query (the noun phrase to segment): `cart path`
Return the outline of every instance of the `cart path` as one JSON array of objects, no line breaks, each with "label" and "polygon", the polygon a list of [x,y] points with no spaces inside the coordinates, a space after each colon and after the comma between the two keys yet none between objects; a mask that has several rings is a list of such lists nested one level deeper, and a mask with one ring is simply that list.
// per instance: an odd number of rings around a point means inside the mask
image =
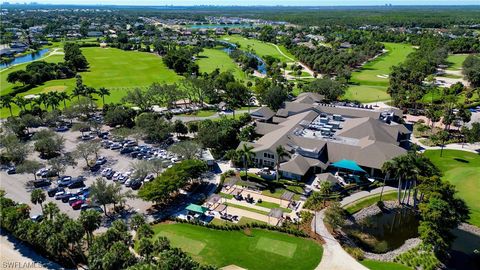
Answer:
[{"label": "cart path", "polygon": [[[324,239],[325,243],[323,246],[324,250],[321,262],[316,268],[316,270],[369,270],[367,268],[358,262],[344,250],[340,244],[327,229],[323,221],[325,209],[315,213],[316,216],[312,222],[312,229]],[[344,206],[361,199],[381,193],[382,188],[380,187],[369,192],[363,191],[353,194],[345,198],[341,201],[341,205]],[[392,187],[385,186],[384,191],[385,192],[397,189]]]}]

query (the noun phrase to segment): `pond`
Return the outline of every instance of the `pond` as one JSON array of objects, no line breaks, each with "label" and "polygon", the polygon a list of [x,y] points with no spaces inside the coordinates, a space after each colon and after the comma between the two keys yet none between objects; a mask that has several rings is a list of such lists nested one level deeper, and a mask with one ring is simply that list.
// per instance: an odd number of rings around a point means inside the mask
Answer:
[{"label": "pond", "polygon": [[344,227],[344,230],[349,236],[353,240],[366,251],[376,253],[384,253],[398,248],[403,245],[406,240],[417,237],[418,235],[418,228],[419,222],[417,217],[413,211],[409,209],[396,209],[386,213],[382,213],[362,219],[358,224],[349,225]]},{"label": "pond", "polygon": [[14,58],[13,61],[10,62],[5,64],[0,64],[0,69],[3,69],[12,65],[14,65],[29,62],[36,60],[37,60],[42,57],[47,53],[48,53],[49,49],[42,49],[38,51],[33,53],[18,57]]}]

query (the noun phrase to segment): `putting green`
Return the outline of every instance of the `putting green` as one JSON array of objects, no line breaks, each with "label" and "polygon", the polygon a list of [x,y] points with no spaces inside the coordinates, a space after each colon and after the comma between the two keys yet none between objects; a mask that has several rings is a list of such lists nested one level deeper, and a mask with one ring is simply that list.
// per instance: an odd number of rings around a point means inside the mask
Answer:
[{"label": "putting green", "polygon": [[347,88],[345,95],[343,97],[344,99],[355,100],[365,103],[380,101],[389,100],[390,98],[389,94],[386,92],[386,88],[382,86],[366,85],[352,85]]},{"label": "putting green", "polygon": [[446,180],[455,185],[458,192],[458,196],[464,200],[470,209],[470,218],[469,222],[479,228],[480,226],[480,155],[469,152],[457,150],[443,150],[443,154],[440,158],[440,150],[426,150],[425,155],[439,168],[443,174],[442,179]]},{"label": "putting green", "polygon": [[249,229],[249,232],[239,231],[233,231],[215,230],[204,227],[188,224],[157,224],[152,227],[155,233],[155,236],[160,235],[166,236],[171,242],[172,246],[181,248],[191,255],[195,259],[203,263],[210,264],[221,267],[233,264],[251,270],[267,270],[314,269],[319,263],[321,259],[323,250],[321,246],[312,240],[293,236],[277,232],[258,229]]},{"label": "putting green", "polygon": [[448,69],[451,70],[458,70],[462,69],[462,65],[466,58],[467,58],[468,54],[452,54],[448,56],[447,61],[449,65]]},{"label": "putting green", "polygon": [[269,252],[280,255],[285,257],[292,258],[296,250],[297,246],[296,244],[289,243],[284,241],[272,239],[271,238],[261,237],[258,241],[256,247],[257,249]]}]

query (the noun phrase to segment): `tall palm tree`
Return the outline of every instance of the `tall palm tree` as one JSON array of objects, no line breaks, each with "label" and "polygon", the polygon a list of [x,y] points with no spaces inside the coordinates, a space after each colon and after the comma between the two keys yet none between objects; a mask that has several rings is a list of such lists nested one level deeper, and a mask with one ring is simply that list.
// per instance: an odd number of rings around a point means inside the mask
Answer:
[{"label": "tall palm tree", "polygon": [[44,213],[43,207],[43,203],[46,199],[46,196],[43,190],[39,189],[34,189],[31,194],[31,202],[36,205],[37,204],[39,204],[42,210],[42,213]]},{"label": "tall palm tree", "polygon": [[91,241],[93,238],[93,231],[94,231],[99,228],[101,224],[102,218],[101,214],[97,211],[82,211],[78,220],[80,220],[79,221],[83,227],[87,235],[87,243],[89,247],[91,243]]},{"label": "tall palm tree", "polygon": [[105,87],[101,87],[100,89],[99,87],[97,94],[101,96],[102,98],[102,104],[105,105],[105,98],[103,97],[108,96],[110,95],[110,91],[106,88]]},{"label": "tall palm tree", "polygon": [[276,149],[276,170],[276,179],[278,182],[280,178],[279,177],[280,163],[282,162],[283,158],[290,157],[290,153],[286,151],[284,147],[281,145],[279,145]]},{"label": "tall palm tree", "polygon": [[14,103],[20,108],[25,111],[26,109],[26,105],[29,104],[29,100],[26,99],[22,96],[16,96],[13,100]]},{"label": "tall palm tree", "polygon": [[10,112],[10,115],[13,116],[12,108],[11,104],[13,103],[13,97],[10,95],[3,95],[5,96],[1,96],[0,101],[1,107],[6,108],[8,108]]},{"label": "tall palm tree", "polygon": [[48,95],[47,103],[53,108],[51,109],[56,109],[60,102],[60,98],[57,92],[49,92]]},{"label": "tall palm tree", "polygon": [[84,94],[84,88],[82,87],[75,87],[72,92],[71,95],[71,97],[77,97],[78,102],[80,100],[80,96],[83,96]]},{"label": "tall palm tree", "polygon": [[252,157],[254,154],[252,151],[253,147],[246,144],[243,144],[242,148],[240,151],[240,153],[243,159],[244,168],[245,168],[246,179],[248,182],[248,166],[250,162],[251,164]]},{"label": "tall palm tree", "polygon": [[65,92],[59,92],[58,94],[59,100],[63,102],[64,106],[64,110],[66,107],[66,100],[70,100],[70,96]]},{"label": "tall palm tree", "polygon": [[50,105],[49,100],[49,95],[46,93],[40,93],[38,97],[38,98],[45,107],[45,109],[49,110],[48,109],[49,105]]},{"label": "tall palm tree", "polygon": [[401,193],[402,189],[402,182],[403,180],[407,181],[419,175],[419,171],[411,155],[408,154],[396,157],[391,160],[386,162],[382,168],[384,172],[389,174],[398,179],[398,201],[401,205],[402,201],[402,197]]}]

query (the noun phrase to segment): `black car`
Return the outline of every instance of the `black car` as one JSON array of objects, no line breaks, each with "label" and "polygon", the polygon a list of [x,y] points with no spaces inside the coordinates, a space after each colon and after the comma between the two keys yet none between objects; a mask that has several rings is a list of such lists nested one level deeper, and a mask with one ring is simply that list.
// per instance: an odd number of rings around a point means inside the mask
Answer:
[{"label": "black car", "polygon": [[64,188],[58,187],[54,187],[49,189],[48,189],[47,193],[49,197],[52,197],[58,192],[64,191]]},{"label": "black car", "polygon": [[70,193],[66,193],[62,195],[62,197],[61,195],[59,199],[61,199],[64,203],[68,202],[70,198],[74,196],[75,195]]},{"label": "black car", "polygon": [[132,187],[132,190],[137,190],[142,186],[142,182],[139,180],[134,180],[136,181],[132,181],[130,184],[131,189]]},{"label": "black car", "polygon": [[43,187],[51,185],[51,182],[47,179],[38,179],[40,180],[35,180],[33,183],[34,187],[37,188]]},{"label": "black car", "polygon": [[130,153],[130,155],[132,158],[136,158],[140,152],[141,151],[136,150],[138,151],[134,151]]},{"label": "black car", "polygon": [[10,167],[6,170],[7,174],[11,175],[12,174],[16,174],[16,167],[12,166],[13,167]]},{"label": "black car", "polygon": [[76,181],[72,181],[68,186],[69,189],[71,189],[85,187],[85,185],[83,181],[81,180],[74,180]]},{"label": "black car", "polygon": [[135,150],[131,147],[126,147],[120,150],[120,154],[129,154]]},{"label": "black car", "polygon": [[111,171],[105,175],[105,178],[109,180],[112,179],[112,178],[115,173],[115,171],[111,170],[113,171]]},{"label": "black car", "polygon": [[97,164],[93,165],[91,168],[90,166],[90,171],[93,172],[97,172],[101,167],[101,165]]}]

